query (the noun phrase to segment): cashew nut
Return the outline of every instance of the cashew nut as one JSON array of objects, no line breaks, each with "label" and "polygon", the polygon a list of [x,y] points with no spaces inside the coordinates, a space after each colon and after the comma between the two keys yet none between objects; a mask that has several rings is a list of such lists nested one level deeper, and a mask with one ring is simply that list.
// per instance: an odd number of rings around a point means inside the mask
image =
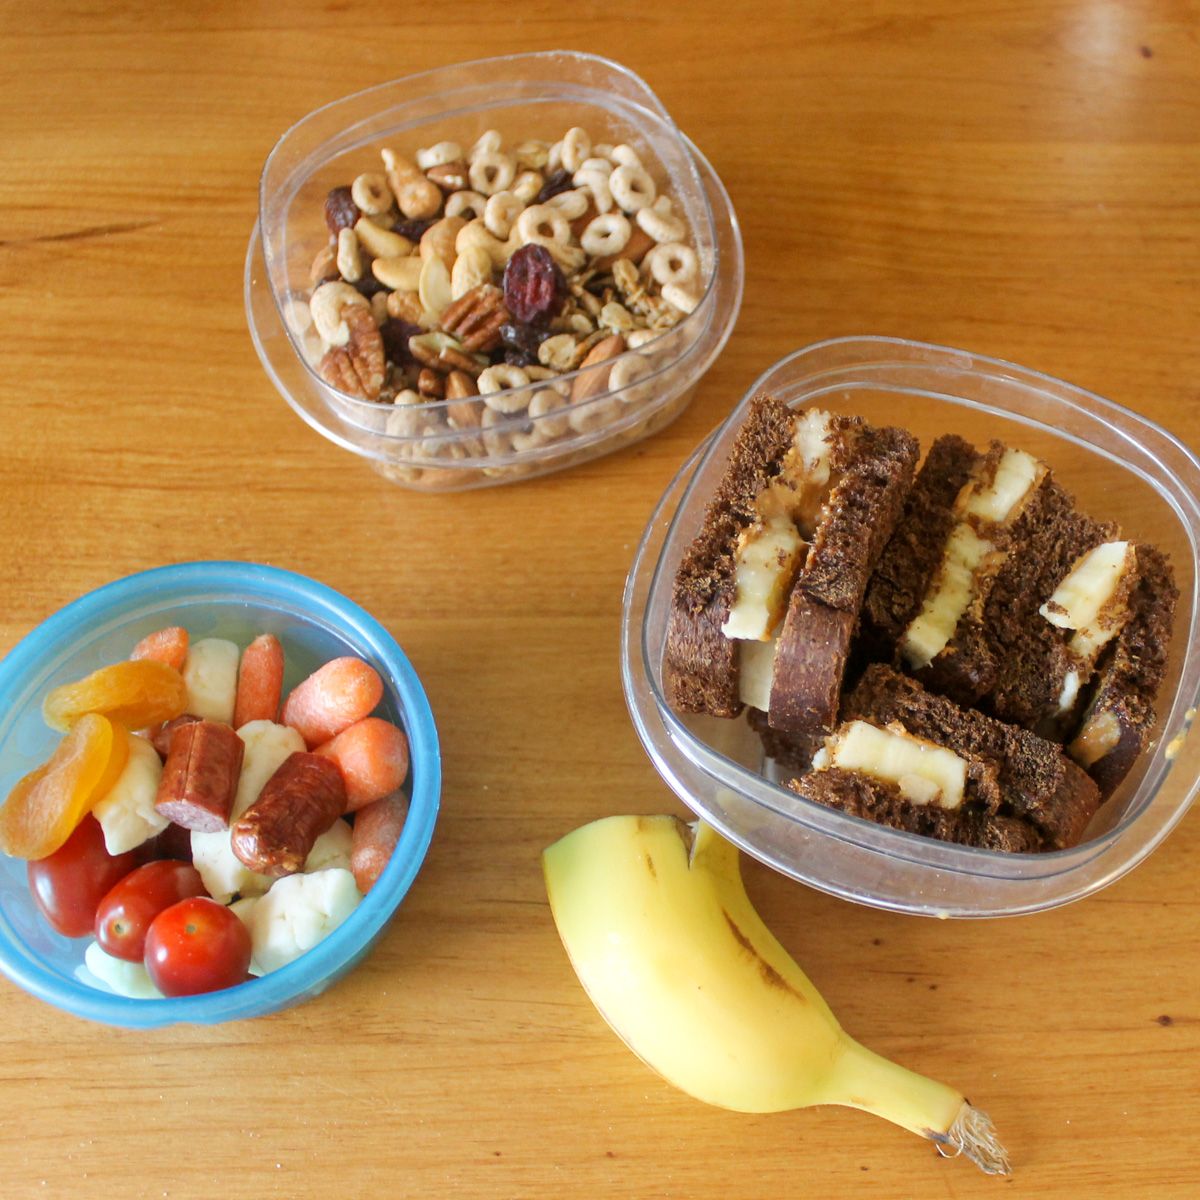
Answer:
[{"label": "cashew nut", "polygon": [[448,266],[452,266],[457,254],[456,241],[458,234],[467,222],[462,216],[443,218],[427,229],[420,240],[419,253],[423,260],[435,255],[440,256]]},{"label": "cashew nut", "polygon": [[372,272],[377,280],[389,288],[403,292],[412,292],[417,290],[423,262],[419,257],[409,255],[400,257],[386,257],[376,258],[372,264]]},{"label": "cashew nut", "polygon": [[362,277],[362,262],[358,239],[353,228],[345,226],[338,232],[336,262],[340,274],[345,281],[352,283],[358,282]]},{"label": "cashew nut", "polygon": [[451,291],[453,300],[457,300],[470,291],[483,284],[492,282],[493,268],[491,256],[483,246],[473,243],[457,255],[451,273]]},{"label": "cashew nut", "polygon": [[427,171],[431,168],[459,161],[463,156],[462,149],[458,143],[451,141],[442,141],[431,147],[418,150],[416,156],[417,165],[423,170]]},{"label": "cashew nut", "polygon": [[379,258],[399,257],[410,254],[414,248],[413,243],[399,234],[381,227],[366,216],[359,218],[354,227],[355,233],[361,245],[372,257]]},{"label": "cashew nut", "polygon": [[350,284],[342,281],[331,281],[322,284],[314,291],[310,301],[310,310],[316,331],[330,346],[345,346],[350,340],[349,326],[342,317],[342,308],[348,305],[369,308],[369,301]]}]

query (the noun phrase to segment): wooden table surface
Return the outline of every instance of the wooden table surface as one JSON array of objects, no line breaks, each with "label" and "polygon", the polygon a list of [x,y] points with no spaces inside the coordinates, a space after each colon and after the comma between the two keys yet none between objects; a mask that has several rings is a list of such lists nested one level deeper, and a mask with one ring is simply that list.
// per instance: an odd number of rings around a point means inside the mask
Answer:
[{"label": "wooden table surface", "polygon": [[[545,900],[538,853],[568,830],[608,813],[686,812],[653,769],[626,716],[617,655],[622,583],[649,512],[684,458],[773,359],[824,337],[868,332],[940,343],[1019,362],[1108,396],[1200,446],[1200,17],[1195,0],[1019,0],[1003,5],[927,0],[660,4],[205,2],[188,5],[108,0],[20,5],[0,5],[0,497],[0,652],[76,596],[132,571],[199,558],[241,558],[299,571],[335,587],[376,615],[401,643],[423,680],[439,723],[445,774],[441,816],[425,866],[377,951],[338,987],[296,1010],[246,1023],[137,1033],[92,1024],[46,1006],[0,977],[0,1195],[6,1198],[723,1197],[1195,1197],[1200,1085],[1200,902],[1195,884],[1200,812],[1192,812],[1149,861],[1093,898],[1048,913],[1003,921],[933,922],[833,900],[747,861],[751,896],[854,1036],[878,1051],[960,1088],[996,1119],[1016,1170],[1000,1182],[871,1116],[840,1108],[746,1117],[702,1106],[652,1075],[603,1024],[569,968]],[[587,465],[526,484],[447,495],[421,495],[388,482],[301,422],[270,385],[248,336],[240,285],[262,163],[280,133],[311,109],[366,86],[456,61],[558,46],[609,55],[642,74],[725,180],[744,230],[747,289],[736,331],[687,411],[655,438]]]}]

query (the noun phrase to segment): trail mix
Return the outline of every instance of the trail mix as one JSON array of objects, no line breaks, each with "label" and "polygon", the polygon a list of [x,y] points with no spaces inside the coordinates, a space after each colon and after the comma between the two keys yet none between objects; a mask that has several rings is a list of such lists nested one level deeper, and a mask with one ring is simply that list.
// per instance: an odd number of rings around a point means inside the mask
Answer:
[{"label": "trail mix", "polygon": [[[593,145],[585,130],[572,127],[558,144],[529,140],[505,149],[500,133],[490,129],[468,150],[449,140],[417,151],[415,164],[384,148],[381,172],[367,172],[328,193],[323,210],[331,238],[312,264],[311,320],[321,351],[317,367],[325,382],[356,399],[398,406],[389,432],[428,439],[449,430],[477,431],[486,454],[521,452],[573,431],[583,434],[616,421],[623,405],[587,403],[609,390],[627,389],[630,400],[645,400],[631,384],[651,371],[651,360],[636,351],[673,328],[697,305],[705,287],[700,261],[688,241],[688,227],[629,145]],[[585,372],[564,383],[558,377],[612,360],[611,369]],[[421,407],[432,401],[449,401],[437,414]],[[528,418],[524,430],[514,430],[514,419]]]}]

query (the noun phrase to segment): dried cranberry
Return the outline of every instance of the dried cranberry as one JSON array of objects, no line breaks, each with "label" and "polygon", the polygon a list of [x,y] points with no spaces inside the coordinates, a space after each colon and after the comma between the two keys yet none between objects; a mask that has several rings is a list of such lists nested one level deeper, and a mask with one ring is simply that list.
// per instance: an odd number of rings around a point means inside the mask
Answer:
[{"label": "dried cranberry", "polygon": [[534,204],[541,204],[555,196],[573,188],[574,186],[572,173],[563,168],[559,168],[548,177],[535,198]]},{"label": "dried cranberry", "polygon": [[392,224],[392,231],[414,243],[419,242],[424,233],[441,218],[436,218],[410,220],[401,218]]},{"label": "dried cranberry", "polygon": [[350,186],[333,188],[327,195],[324,206],[324,214],[326,223],[331,235],[336,239],[341,229],[353,227],[361,215],[361,211],[353,200]]},{"label": "dried cranberry", "polygon": [[416,361],[409,348],[409,339],[424,332],[420,326],[395,318],[389,318],[379,326],[387,361],[400,367],[413,365]]},{"label": "dried cranberry", "polygon": [[569,293],[567,282],[550,252],[542,245],[531,243],[517,249],[510,258],[504,273],[504,297],[506,306],[517,321],[527,324],[544,323],[561,312]]}]

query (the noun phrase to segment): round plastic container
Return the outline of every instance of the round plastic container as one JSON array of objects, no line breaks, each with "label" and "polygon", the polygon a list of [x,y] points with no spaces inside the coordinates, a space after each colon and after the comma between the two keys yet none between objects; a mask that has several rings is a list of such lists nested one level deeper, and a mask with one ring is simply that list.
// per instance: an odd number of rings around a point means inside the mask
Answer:
[{"label": "round plastic container", "polygon": [[0,664],[0,796],[6,796],[17,781],[49,757],[61,736],[43,723],[40,704],[48,690],[127,657],[138,639],[170,624],[185,626],[192,638],[223,637],[244,645],[261,633],[273,633],[282,641],[286,656],[285,692],[330,658],[352,654],[373,664],[383,678],[386,690],[378,713],[404,728],[409,742],[411,765],[405,787],[411,806],[400,841],[378,881],[347,920],[318,945],[284,968],[224,991],[188,997],[153,1000],[129,999],[92,985],[83,963],[87,940],[58,935],[37,912],[27,885],[25,861],[0,855],[0,971],[30,993],[65,1011],[108,1024],[144,1029],[179,1023],[212,1024],[280,1011],[320,994],[353,968],[378,940],[409,888],[427,852],[437,816],[441,782],[440,754],[433,716],[418,678],[395,640],[364,610],[328,587],[282,569],[235,562],[195,562],[152,570],[116,581],[74,601],[35,628]]},{"label": "round plastic container", "polygon": [[[251,334],[266,371],[284,398],[307,423],[335,443],[366,458],[384,477],[418,490],[455,490],[512,482],[580,463],[646,437],[678,416],[731,333],[741,305],[744,257],[738,225],[725,189],[707,161],[677,127],[650,88],[627,68],[594,55],[554,50],[450,66],[373,88],[318,109],[291,128],[273,149],[262,174],[259,217],[245,264],[245,301]],[[508,146],[531,138],[554,142],[575,125],[586,130],[595,143],[628,144],[689,225],[689,243],[698,255],[704,291],[694,310],[655,340],[600,365],[553,380],[567,392],[567,407],[532,419],[524,408],[546,381],[504,393],[515,412],[482,431],[459,418],[447,421],[448,401],[421,404],[416,410],[355,399],[327,385],[315,369],[326,347],[307,327],[311,264],[328,239],[322,212],[326,192],[366,171],[379,171],[384,146],[412,159],[418,149],[449,140],[468,148],[488,129],[498,129]],[[608,381],[613,369],[630,378],[622,387]],[[482,419],[484,402],[468,402]]]},{"label": "round plastic container", "polygon": [[[1132,869],[1158,846],[1184,814],[1200,787],[1200,744],[1186,736],[1200,699],[1197,590],[1200,530],[1200,462],[1171,434],[1137,414],[1079,388],[1011,364],[943,347],[887,338],[855,337],[822,342],[783,358],[758,379],[726,421],[685,464],[657,507],[638,548],[624,596],[622,668],[626,698],[639,736],[659,771],[684,803],[751,855],[801,882],[846,899],[894,911],[940,917],[987,917],[1039,911],[1090,895]],[[1084,512],[1120,522],[1126,536],[1154,543],[1170,555],[1180,592],[1168,671],[1158,702],[1159,726],[1154,744],[1096,816],[1076,848],[1044,854],[1009,854],[944,843],[880,826],[815,804],[776,784],[757,737],[744,722],[672,713],[663,697],[662,658],[674,576],[683,551],[697,531],[751,397],[765,392],[797,408],[812,405],[910,429],[925,448],[941,433],[956,433],[982,446],[995,437],[1044,459]]]}]

